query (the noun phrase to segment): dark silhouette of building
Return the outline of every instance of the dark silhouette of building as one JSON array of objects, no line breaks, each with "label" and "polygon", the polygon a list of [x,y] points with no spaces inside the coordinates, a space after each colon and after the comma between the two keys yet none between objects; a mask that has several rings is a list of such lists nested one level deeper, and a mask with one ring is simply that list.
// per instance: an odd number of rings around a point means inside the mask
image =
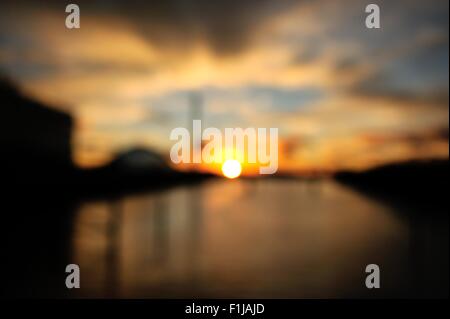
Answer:
[{"label": "dark silhouette of building", "polygon": [[71,146],[72,118],[67,114],[50,108],[23,95],[8,81],[0,80],[0,143],[1,153],[0,160],[2,175],[14,182],[24,182],[28,183],[41,182],[49,182],[65,178],[73,169],[71,158]]},{"label": "dark silhouette of building", "polygon": [[199,180],[202,174],[192,174],[176,172],[169,167],[165,159],[150,149],[134,148],[117,155],[113,161],[102,167],[93,169],[79,169],[73,163],[71,157],[71,138],[73,123],[71,116],[28,98],[19,92],[10,82],[0,79],[0,99],[1,103],[0,114],[0,171],[4,182],[14,185],[61,185],[70,186],[70,192],[79,192],[98,193],[111,191],[111,189],[125,191],[135,187],[156,187],[175,184],[192,180]]}]

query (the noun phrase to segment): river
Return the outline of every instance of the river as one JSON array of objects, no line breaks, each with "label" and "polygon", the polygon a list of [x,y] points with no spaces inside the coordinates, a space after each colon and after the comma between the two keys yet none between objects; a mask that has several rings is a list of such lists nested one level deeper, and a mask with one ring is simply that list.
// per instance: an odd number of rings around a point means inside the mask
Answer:
[{"label": "river", "polygon": [[[73,219],[73,230],[70,242],[70,259],[81,267],[82,288],[72,294],[76,297],[149,298],[155,297],[198,298],[320,298],[369,297],[422,297],[448,294],[448,247],[448,221],[446,217],[429,217],[402,211],[332,180],[305,181],[292,179],[234,180],[215,179],[193,186],[179,186],[166,191],[129,195],[113,200],[97,200],[85,202],[78,206]],[[365,267],[369,264],[376,264],[380,267],[381,289],[367,289]]]}]

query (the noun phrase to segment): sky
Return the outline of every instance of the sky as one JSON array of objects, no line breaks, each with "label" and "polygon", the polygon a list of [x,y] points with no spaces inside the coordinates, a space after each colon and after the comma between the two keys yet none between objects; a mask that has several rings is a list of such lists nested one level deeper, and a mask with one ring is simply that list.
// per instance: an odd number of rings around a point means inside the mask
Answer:
[{"label": "sky", "polygon": [[104,164],[116,154],[137,146],[150,148],[167,155],[173,142],[168,139],[172,128],[189,126],[189,105],[193,96],[202,97],[204,127],[278,127],[280,135],[279,171],[286,172],[361,170],[393,162],[421,159],[448,158],[448,103],[449,67],[448,0],[404,0],[376,1],[381,10],[381,29],[367,29],[365,25],[365,6],[375,1],[356,0],[340,1],[251,0],[243,1],[174,0],[162,1],[76,1],[81,10],[81,29],[65,28],[65,3],[61,1],[6,1],[0,2],[0,73],[14,81],[24,93],[72,115],[76,123],[72,140],[74,161],[80,166],[91,167]]}]

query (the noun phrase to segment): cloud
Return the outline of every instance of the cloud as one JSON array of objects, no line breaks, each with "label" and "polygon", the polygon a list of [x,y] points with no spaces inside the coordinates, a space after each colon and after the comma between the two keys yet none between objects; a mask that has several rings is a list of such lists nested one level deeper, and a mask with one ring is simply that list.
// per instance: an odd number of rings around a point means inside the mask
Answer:
[{"label": "cloud", "polygon": [[[123,0],[100,1],[80,0],[76,2],[81,8],[83,25],[85,19],[101,19],[111,17],[120,17],[123,22],[131,26],[141,36],[160,48],[170,50],[183,50],[203,40],[214,53],[221,55],[233,54],[245,48],[252,40],[253,34],[266,19],[299,3],[299,1],[291,0],[249,0],[245,1],[231,0],[218,0],[214,1],[204,0],[171,0],[159,1]],[[6,9],[9,5],[15,9],[33,8],[37,10],[42,8],[40,1],[22,1],[7,1],[2,4]],[[63,12],[66,4],[55,0],[46,2],[46,9],[57,12]]]}]

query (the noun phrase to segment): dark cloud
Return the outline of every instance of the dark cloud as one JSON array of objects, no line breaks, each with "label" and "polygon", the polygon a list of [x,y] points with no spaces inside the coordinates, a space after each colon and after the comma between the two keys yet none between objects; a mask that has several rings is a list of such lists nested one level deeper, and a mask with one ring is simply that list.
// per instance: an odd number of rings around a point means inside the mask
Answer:
[{"label": "dark cloud", "polygon": [[362,136],[363,139],[373,145],[384,145],[390,143],[397,143],[404,142],[416,147],[426,146],[431,141],[439,141],[448,142],[448,127],[444,127],[425,132],[415,133],[399,133],[395,134],[391,133],[379,134],[366,134]]},{"label": "dark cloud", "polygon": [[[447,30],[437,29],[432,34],[418,33],[413,41],[406,42],[403,48],[397,49],[400,53],[391,52],[386,50],[385,57],[380,59],[375,58],[370,62],[372,71],[355,83],[351,89],[353,93],[361,95],[382,97],[399,100],[407,100],[411,102],[428,102],[448,107],[449,94],[448,90],[449,80],[448,72],[449,64],[448,56],[449,50]],[[367,62],[360,57],[342,61],[336,65],[336,72],[349,72],[367,66]]]},{"label": "dark cloud", "polygon": [[306,45],[304,49],[301,50],[301,51],[294,55],[294,57],[291,62],[292,67],[293,66],[298,66],[308,64],[314,62],[318,60],[323,49],[321,46],[316,43],[313,43]]},{"label": "dark cloud", "polygon": [[363,96],[370,98],[382,98],[402,102],[406,102],[410,105],[413,105],[417,103],[429,103],[437,106],[448,107],[449,99],[448,82],[442,82],[440,85],[421,89],[419,90],[415,90],[413,85],[406,84],[402,87],[397,86],[389,75],[379,72],[372,75],[366,79],[356,84],[351,88],[351,92],[356,95]]},{"label": "dark cloud", "polygon": [[[119,18],[134,26],[135,30],[152,42],[163,48],[182,50],[199,40],[205,41],[215,53],[222,55],[232,54],[241,50],[247,46],[251,40],[258,27],[264,20],[281,12],[300,1],[296,0],[166,0],[162,1],[124,0],[80,0],[75,2],[80,6],[82,18],[89,16],[93,18],[110,17]],[[10,7],[7,11],[20,7],[30,9],[33,5],[37,11],[43,8],[57,10],[64,13],[66,3],[60,1],[52,0],[43,5],[41,1],[6,1],[1,6]]]}]

